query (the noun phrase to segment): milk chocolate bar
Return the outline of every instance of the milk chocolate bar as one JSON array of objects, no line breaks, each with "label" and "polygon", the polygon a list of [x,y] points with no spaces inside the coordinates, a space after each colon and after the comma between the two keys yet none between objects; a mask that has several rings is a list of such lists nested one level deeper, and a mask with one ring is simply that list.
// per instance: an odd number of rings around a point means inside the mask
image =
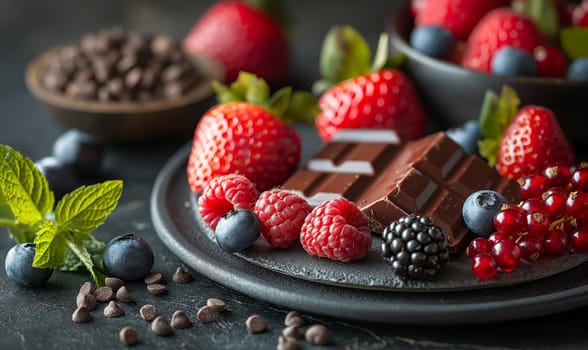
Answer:
[{"label": "milk chocolate bar", "polygon": [[467,153],[441,131],[413,141],[402,142],[392,134],[387,137],[369,137],[370,130],[355,131],[358,137],[354,141],[354,132],[346,132],[344,137],[335,138],[315,155],[304,168],[297,171],[282,185],[283,189],[291,190],[307,199],[311,205],[316,205],[325,200],[342,196],[356,203],[360,209],[370,219],[370,230],[381,233],[385,227],[402,216],[412,213],[432,217],[438,225],[444,229],[448,236],[450,251],[456,251],[461,248],[468,233],[461,212],[463,203],[470,194],[481,189],[492,189],[503,194],[511,202],[517,202],[519,198],[518,185],[514,181],[502,177],[479,157]]}]

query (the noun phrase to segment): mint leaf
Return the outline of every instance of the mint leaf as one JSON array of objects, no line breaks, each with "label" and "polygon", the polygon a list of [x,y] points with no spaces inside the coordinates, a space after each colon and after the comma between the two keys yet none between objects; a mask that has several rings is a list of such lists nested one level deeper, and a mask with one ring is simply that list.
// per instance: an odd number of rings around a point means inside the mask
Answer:
[{"label": "mint leaf", "polygon": [[81,240],[72,235],[70,235],[65,241],[70,250],[76,255],[81,262],[91,274],[95,282],[98,287],[104,286],[104,281],[106,276],[96,268],[92,259],[92,256],[85,246]]},{"label": "mint leaf", "polygon": [[56,223],[49,221],[44,221],[37,233],[34,241],[36,249],[35,256],[33,262],[33,267],[44,268],[56,268],[62,264],[66,257],[67,253],[67,247],[63,238],[58,232],[58,229]]},{"label": "mint leaf", "polygon": [[588,56],[588,27],[568,27],[560,29],[560,39],[561,45],[563,49],[566,54],[571,60],[575,60],[579,58]]},{"label": "mint leaf", "polygon": [[322,45],[319,61],[319,67],[321,76],[325,79],[335,83],[341,81],[360,75],[366,74],[370,72],[371,51],[368,44],[362,35],[351,26],[345,25],[343,26],[333,26],[327,33]]},{"label": "mint leaf", "polygon": [[55,209],[55,218],[61,229],[78,233],[82,239],[90,239],[90,233],[104,222],[108,216],[115,208],[122,193],[123,184],[121,180],[112,180],[98,184],[81,187],[64,196]]},{"label": "mint leaf", "polygon": [[[92,237],[90,240],[86,240],[82,241],[83,244],[88,252],[90,253],[94,266],[101,266],[101,262],[105,248],[106,244],[103,242]],[[72,251],[68,249],[68,252],[64,262],[60,267],[59,265],[59,270],[64,271],[76,271],[84,265],[79,258]]]},{"label": "mint leaf", "polygon": [[[11,217],[15,219],[21,224],[33,226],[42,220],[44,215],[48,213],[52,210],[55,201],[53,192],[49,188],[48,183],[46,179],[36,167],[31,159],[23,156],[18,152],[10,147],[5,145],[0,145],[0,192],[2,211],[4,218]],[[32,240],[33,237],[26,237]]]}]

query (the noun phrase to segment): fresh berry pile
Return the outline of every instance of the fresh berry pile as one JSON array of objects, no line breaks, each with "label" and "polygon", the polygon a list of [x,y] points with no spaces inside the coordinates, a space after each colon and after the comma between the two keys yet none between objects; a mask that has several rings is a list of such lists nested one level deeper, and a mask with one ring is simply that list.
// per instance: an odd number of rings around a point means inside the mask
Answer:
[{"label": "fresh berry pile", "polygon": [[493,217],[495,232],[488,236],[475,238],[468,246],[467,253],[471,260],[472,271],[479,279],[492,278],[498,271],[509,272],[514,271],[521,262],[531,263],[545,256],[557,257],[569,252],[574,253],[588,253],[588,168],[586,164],[570,167],[560,164],[553,164],[540,173],[524,176],[519,181],[522,201],[519,205],[505,204]]}]

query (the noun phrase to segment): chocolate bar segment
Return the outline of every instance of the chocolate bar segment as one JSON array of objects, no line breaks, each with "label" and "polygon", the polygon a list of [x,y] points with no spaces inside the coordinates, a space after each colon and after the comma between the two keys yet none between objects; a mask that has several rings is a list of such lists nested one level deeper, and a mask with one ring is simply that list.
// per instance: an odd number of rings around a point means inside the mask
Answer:
[{"label": "chocolate bar segment", "polygon": [[472,193],[481,189],[493,189],[503,194],[511,202],[517,202],[519,198],[518,185],[514,181],[502,177],[479,157],[467,153],[443,133],[439,132],[414,141],[402,142],[363,142],[353,142],[352,137],[347,135],[344,141],[334,141],[326,145],[308,163],[307,168],[298,170],[283,184],[281,188],[291,190],[306,198],[314,206],[325,200],[342,196],[356,203],[360,209],[370,220],[370,228],[375,232],[380,232],[388,225],[402,216],[412,213],[432,217],[439,226],[443,228],[448,235],[450,249],[455,252],[462,247],[468,232],[461,214],[463,202]]}]

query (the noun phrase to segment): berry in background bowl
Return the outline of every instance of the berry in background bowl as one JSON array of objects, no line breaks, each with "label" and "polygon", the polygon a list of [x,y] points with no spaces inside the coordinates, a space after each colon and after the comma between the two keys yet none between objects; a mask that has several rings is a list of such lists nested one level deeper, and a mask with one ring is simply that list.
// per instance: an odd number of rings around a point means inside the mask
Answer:
[{"label": "berry in background bowl", "polygon": [[150,34],[127,31],[117,27],[84,35],[78,43],[51,48],[42,53],[32,61],[27,68],[25,77],[28,88],[51,118],[68,128],[75,128],[90,134],[103,141],[125,142],[168,137],[181,133],[190,134],[197,122],[199,117],[211,104],[213,93],[211,81],[223,79],[224,73],[220,64],[200,56],[185,53],[179,44],[169,37],[159,34]]},{"label": "berry in background bowl", "polygon": [[[536,28],[531,20],[516,13],[512,8],[531,1],[483,1],[487,6],[484,13],[476,12],[470,15],[474,20],[459,22],[453,22],[448,19],[451,11],[432,10],[427,7],[453,6],[458,2],[462,7],[472,2],[479,11],[482,1],[472,1],[435,0],[411,10],[408,4],[398,7],[389,27],[392,49],[396,53],[402,53],[405,58],[404,69],[411,78],[417,89],[431,118],[444,128],[455,126],[478,118],[483,100],[487,90],[500,91],[503,86],[508,85],[517,91],[522,103],[545,106],[553,111],[564,131],[574,146],[578,148],[588,147],[588,139],[584,136],[588,130],[584,121],[585,109],[583,101],[588,94],[588,59],[580,58],[573,60],[565,52],[575,48],[563,50],[561,46],[551,43],[564,40],[550,41]],[[473,41],[491,40],[487,34],[502,21],[523,27],[519,43],[475,51]],[[563,29],[557,34],[573,37],[585,29],[574,26],[570,16],[566,17],[566,13],[560,12],[559,21]],[[470,10],[461,7],[457,12],[462,15]],[[429,52],[422,48],[429,42],[436,44],[428,48]],[[560,8],[561,1],[557,0],[553,4]],[[497,71],[492,73],[493,65]],[[575,56],[582,55],[576,51]]]}]

